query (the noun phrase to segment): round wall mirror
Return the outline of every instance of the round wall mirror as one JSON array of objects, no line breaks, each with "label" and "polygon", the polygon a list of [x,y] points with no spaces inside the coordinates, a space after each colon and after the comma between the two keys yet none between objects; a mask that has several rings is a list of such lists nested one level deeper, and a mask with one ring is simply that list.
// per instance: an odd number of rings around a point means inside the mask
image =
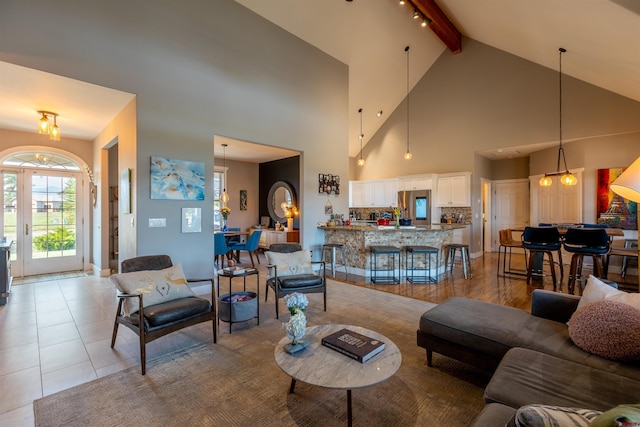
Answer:
[{"label": "round wall mirror", "polygon": [[289,205],[295,205],[296,203],[294,190],[289,184],[283,181],[278,181],[272,185],[267,198],[269,214],[273,220],[282,224],[285,224],[287,219],[285,215],[285,211],[282,204]]}]

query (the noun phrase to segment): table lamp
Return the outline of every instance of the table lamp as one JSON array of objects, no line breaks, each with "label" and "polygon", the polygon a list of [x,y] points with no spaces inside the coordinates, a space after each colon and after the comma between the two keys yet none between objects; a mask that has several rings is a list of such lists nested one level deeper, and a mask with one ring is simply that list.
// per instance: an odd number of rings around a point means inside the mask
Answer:
[{"label": "table lamp", "polygon": [[[610,185],[610,189],[615,193],[626,199],[639,203],[640,203],[640,156]],[[636,221],[639,226],[639,235],[640,233],[640,225],[638,222],[637,211],[636,213]],[[640,285],[640,273],[639,275],[639,287]]]}]

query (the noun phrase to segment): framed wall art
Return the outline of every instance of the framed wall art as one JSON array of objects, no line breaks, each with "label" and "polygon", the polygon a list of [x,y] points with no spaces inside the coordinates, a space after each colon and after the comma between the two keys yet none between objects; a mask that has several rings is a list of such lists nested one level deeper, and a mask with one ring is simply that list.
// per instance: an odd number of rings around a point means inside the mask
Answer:
[{"label": "framed wall art", "polygon": [[340,183],[340,178],[338,175],[324,174],[319,174],[319,193],[324,193],[331,194],[332,192],[339,196],[340,193],[340,189],[339,191]]},{"label": "framed wall art", "polygon": [[246,211],[247,209],[247,190],[240,190],[240,195],[239,199],[240,203],[240,208],[238,208],[242,211]]},{"label": "framed wall art", "polygon": [[163,157],[152,156],[150,172],[151,178],[151,199],[188,200],[204,200],[205,180],[205,162],[200,162],[180,160]]}]

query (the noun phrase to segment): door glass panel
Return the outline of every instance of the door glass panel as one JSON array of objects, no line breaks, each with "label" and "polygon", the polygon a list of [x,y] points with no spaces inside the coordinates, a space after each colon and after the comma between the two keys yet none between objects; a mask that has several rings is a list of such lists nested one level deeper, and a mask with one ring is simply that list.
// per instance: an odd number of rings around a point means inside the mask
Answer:
[{"label": "door glass panel", "polygon": [[32,175],[32,259],[72,256],[76,256],[76,233],[77,229],[76,218],[76,177],[49,176],[43,175]]},{"label": "door glass panel", "polygon": [[[17,173],[3,173],[4,193],[3,225],[2,236],[8,240],[13,241],[15,246],[17,241]],[[17,252],[14,247],[11,251],[11,260],[16,261]]]}]

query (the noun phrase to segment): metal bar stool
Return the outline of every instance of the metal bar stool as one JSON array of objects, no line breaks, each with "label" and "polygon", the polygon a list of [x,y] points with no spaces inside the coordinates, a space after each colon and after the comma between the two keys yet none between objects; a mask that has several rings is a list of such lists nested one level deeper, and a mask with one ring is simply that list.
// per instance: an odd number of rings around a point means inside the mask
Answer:
[{"label": "metal bar stool", "polygon": [[345,271],[346,278],[348,278],[348,274],[346,260],[344,253],[344,244],[329,243],[327,244],[323,244],[322,249],[322,253],[321,260],[327,262],[325,259],[325,253],[328,249],[331,253],[330,261],[331,265],[332,277],[335,278],[335,270],[337,258],[336,258],[338,249],[340,253],[342,264],[339,264],[344,267]]},{"label": "metal bar stool", "polygon": [[[405,246],[405,268],[407,272],[407,282],[414,283],[438,283],[438,278],[439,254],[439,249],[431,246]],[[424,255],[424,268],[416,268],[414,264],[414,254]],[[435,263],[436,273],[432,276],[430,275],[432,267],[431,262],[431,255],[435,253]],[[425,275],[414,276],[415,271],[424,271]]]},{"label": "metal bar stool", "polygon": [[459,248],[460,252],[464,278],[467,279],[473,277],[472,274],[470,258],[469,253],[469,244],[462,244],[452,243],[445,246],[445,271],[450,260],[450,265],[449,269],[452,274],[455,260],[456,252]]},{"label": "metal bar stool", "polygon": [[[386,284],[400,283],[400,256],[401,250],[394,246],[370,246],[371,258],[370,262],[371,272],[371,282],[374,283],[388,283]],[[378,255],[387,255],[387,263],[386,268],[378,269]],[[391,276],[385,276],[379,277],[378,272],[391,272]],[[396,277],[396,255],[398,258],[398,277]]]}]

